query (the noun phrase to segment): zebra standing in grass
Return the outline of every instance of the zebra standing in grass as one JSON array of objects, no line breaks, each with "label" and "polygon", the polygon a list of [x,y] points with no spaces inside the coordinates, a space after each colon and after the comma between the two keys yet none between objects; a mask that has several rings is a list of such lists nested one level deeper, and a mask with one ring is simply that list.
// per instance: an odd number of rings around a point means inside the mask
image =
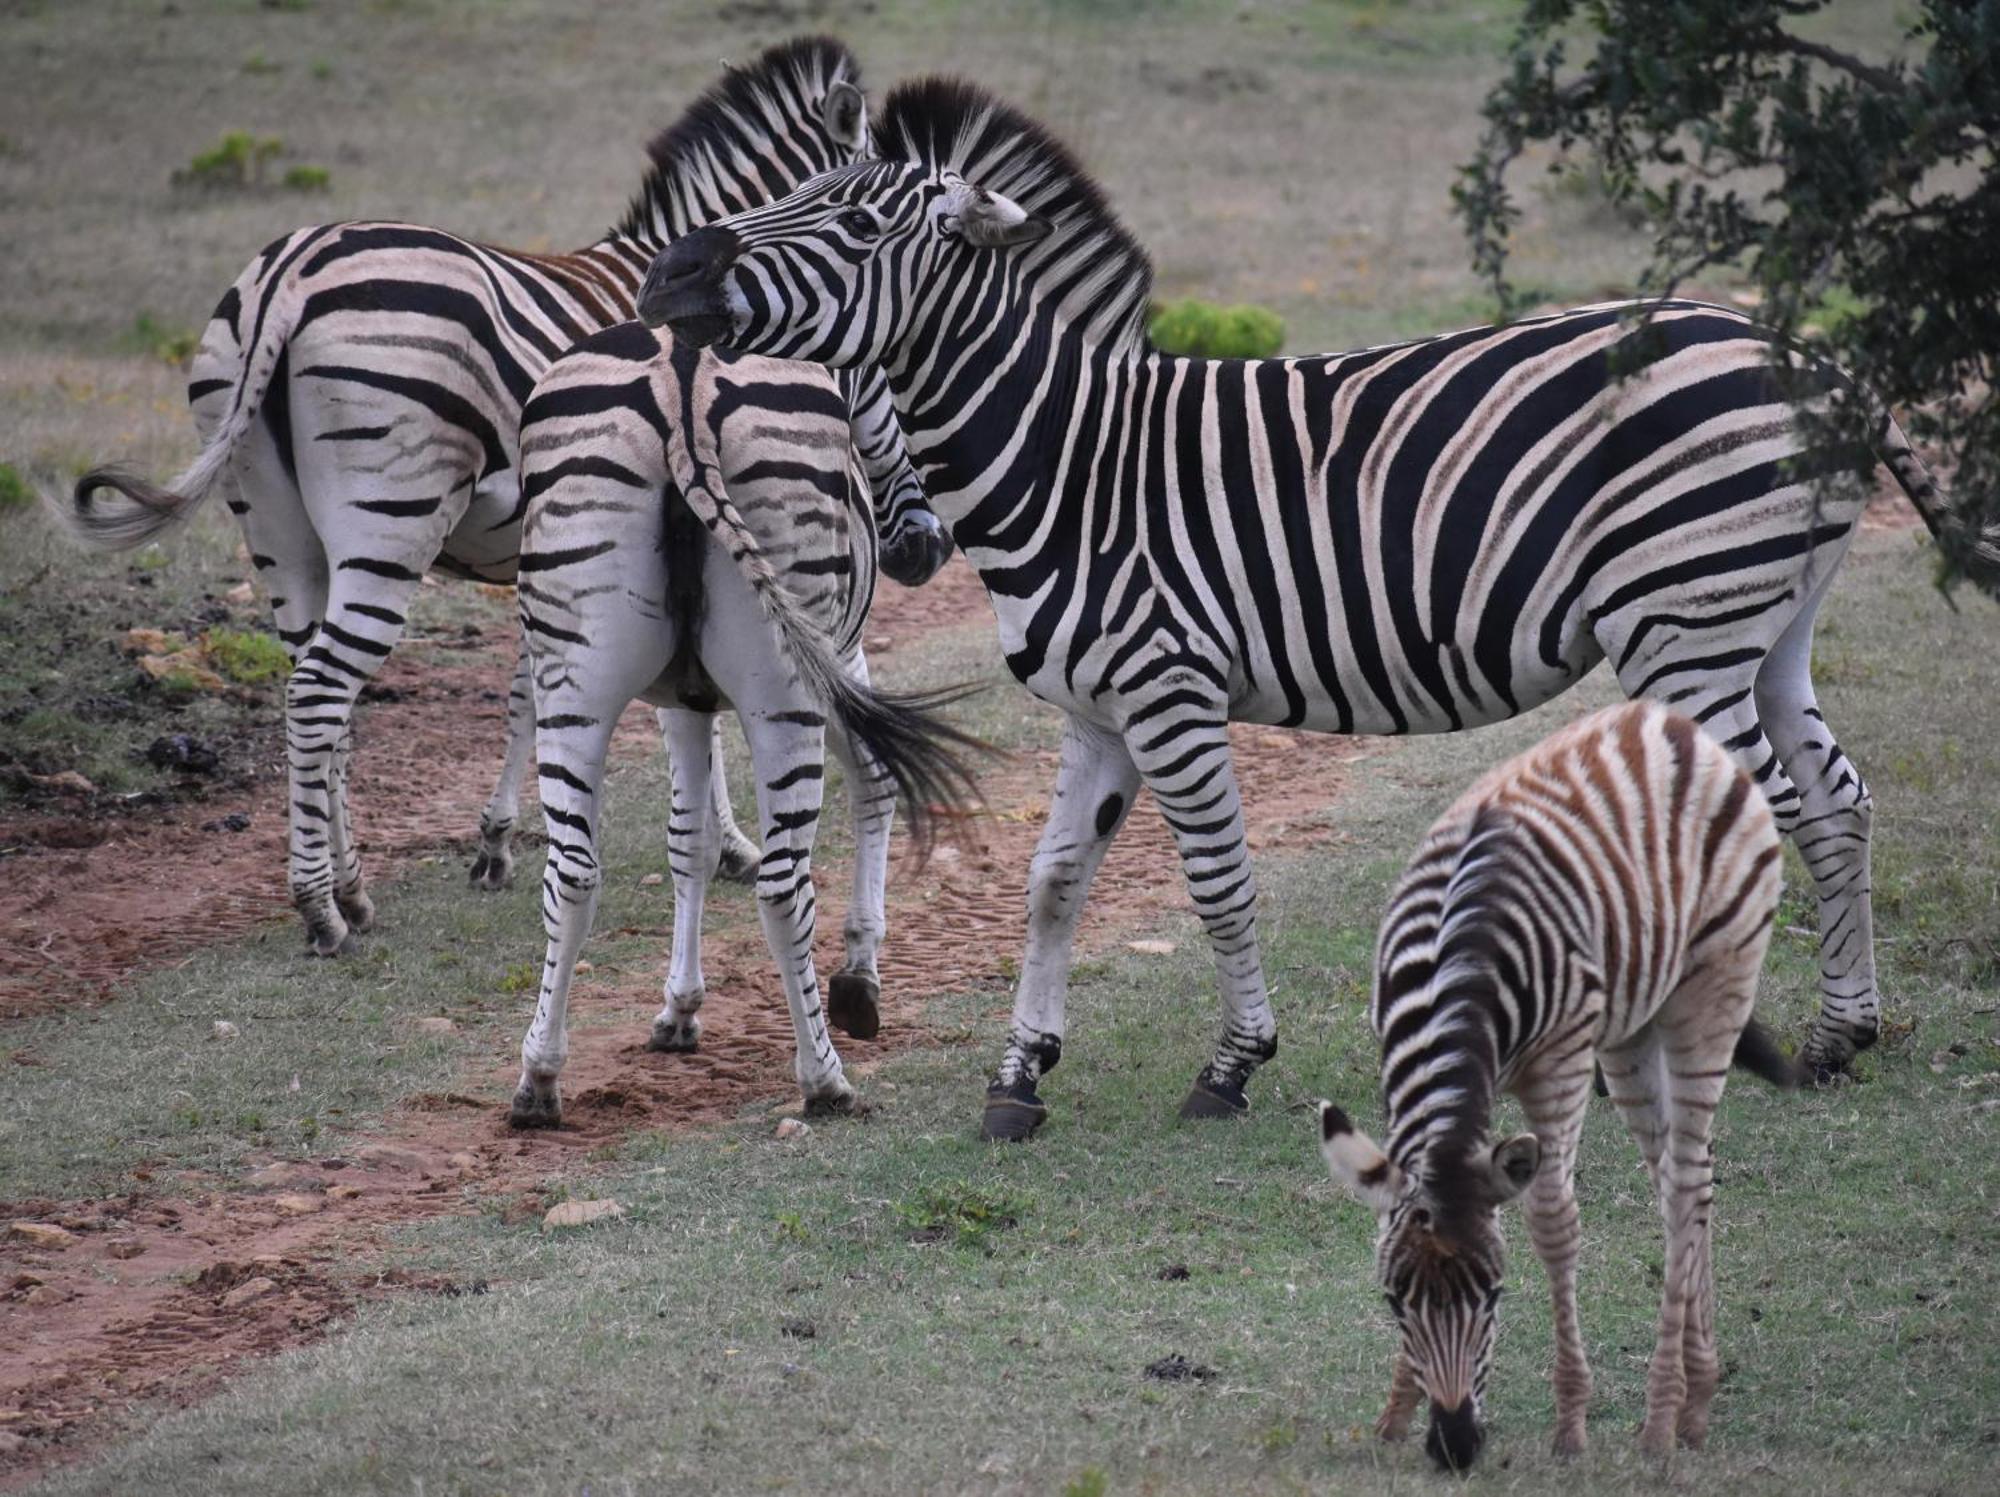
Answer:
[{"label": "zebra standing in grass", "polygon": [[[435,229],[396,222],[307,227],[269,245],[222,298],[194,359],[188,396],[205,444],[191,467],[165,489],[106,467],[85,474],[57,516],[86,541],[114,547],[142,544],[184,517],[227,475],[236,482],[231,504],[271,599],[277,632],[294,661],[285,702],[290,793],[290,885],[315,953],[335,955],[374,918],[348,816],[346,770],[353,703],[402,635],[411,601],[427,568],[501,583],[514,579],[524,503],[514,465],[521,405],[547,364],[585,335],[631,315],[633,293],[652,255],[703,220],[763,201],[822,170],[853,161],[866,145],[866,105],[855,60],[839,42],[809,37],[782,45],[721,79],[650,146],[650,174],[616,231],[568,255],[529,255],[475,244]],[[871,385],[855,426],[884,515],[885,569],[900,580],[919,581],[943,561],[947,545],[903,456],[883,388]],[[510,697],[507,763],[483,819],[475,883],[499,888],[511,869],[510,837],[532,737],[524,656]],[[717,813],[729,813],[717,778]]]},{"label": "zebra standing in grass", "polygon": [[[753,356],[699,352],[630,322],[586,339],[542,375],[524,410],[521,445],[525,514],[517,592],[531,661],[542,806],[550,840],[542,887],[547,950],[534,1023],[523,1042],[523,1074],[509,1117],[517,1128],[559,1123],[568,990],[599,894],[603,772],[613,730],[627,703],[639,697],[671,711],[669,844],[675,896],[673,959],[648,1049],[695,1050],[705,989],[698,946],[702,900],[721,851],[706,811],[714,765],[703,715],[733,704],[752,752],[763,846],[756,882],[760,913],[795,1026],[797,1080],[810,1107],[846,1107],[852,1096],[826,1022],[864,1039],[876,1033],[887,845],[899,788],[919,833],[934,802],[956,803],[967,782],[950,746],[960,735],[924,714],[927,703],[872,694],[860,642],[876,581],[876,528],[849,441],[849,375]],[[855,826],[854,886],[845,927],[846,959],[822,999],[812,954],[817,910],[810,863],[822,800],[827,698],[832,698],[831,743],[848,771]],[[817,691],[802,678],[738,563],[780,588],[835,647]],[[722,495],[747,546],[734,554],[708,537],[722,517],[689,506]]]},{"label": "zebra standing in grass", "polygon": [[[1496,1207],[1525,1190],[1531,1238],[1549,1278],[1554,1305],[1557,1453],[1581,1452],[1591,1383],[1576,1308],[1579,1219],[1571,1181],[1596,1060],[1644,1157],[1666,1225],[1667,1247],[1657,1342],[1650,1367],[1641,1446],[1656,1454],[1703,1442],[1719,1371],[1713,1332],[1711,1128],[1732,1060],[1785,1087],[1799,1078],[1750,1016],[1781,887],[1780,841],[1770,807],[1735,761],[1688,718],[1654,703],[1632,703],[1594,713],[1485,775],[1442,816],[1412,859],[1382,919],[1371,1019],[1380,1041],[1386,1136],[1379,1148],[1330,1103],[1320,1104],[1322,1148],[1331,1172],[1379,1216],[1378,1273],[1400,1331],[1389,1402],[1376,1428],[1387,1439],[1403,1437],[1420,1396],[1432,1405],[1427,1450],[1441,1465],[1462,1470],[1476,1457],[1503,1270]],[[1493,1105],[1503,1091],[1519,1098],[1532,1131],[1497,1143],[1491,1136]]]},{"label": "zebra standing in grass", "polygon": [[[879,156],[676,242],[655,265],[639,298],[641,316],[692,340],[851,367],[880,362],[930,500],[986,583],[1011,671],[1068,716],[1057,788],[1029,879],[1030,924],[1009,1045],[987,1096],[987,1136],[1022,1138],[1046,1116],[1035,1083],[1060,1058],[1072,937],[1090,880],[1143,782],[1168,817],[1220,971],[1225,1031],[1183,1114],[1233,1115],[1276,1037],[1256,941],[1254,887],[1226,730],[1232,719],[1353,733],[1445,732],[1504,719],[1557,695],[1608,655],[1624,689],[1682,705],[1752,773],[1808,863],[1821,903],[1822,1007],[1804,1052],[1820,1067],[1839,1066],[1878,1032],[1868,881],[1869,794],[1821,719],[1808,671],[1813,620],[1863,504],[1854,488],[1824,496],[1814,478],[1852,456],[1809,450],[1774,374],[1769,335],[1733,312],[1682,302],[1596,308],[1335,356],[1235,361],[1166,356],[1145,340],[1151,266],[1091,180],[1043,129],[972,84],[930,79],[895,90],[876,129]],[[1885,413],[1875,448],[1932,528],[1960,526]],[[2000,583],[2000,535],[1979,538],[1982,584]],[[1839,390],[1839,378],[1794,359],[1795,380]]]}]

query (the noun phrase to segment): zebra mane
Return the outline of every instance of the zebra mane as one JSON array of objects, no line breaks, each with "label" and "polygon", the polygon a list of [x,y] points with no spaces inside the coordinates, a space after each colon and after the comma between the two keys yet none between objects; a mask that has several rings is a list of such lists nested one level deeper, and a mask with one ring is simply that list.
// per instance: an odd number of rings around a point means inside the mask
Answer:
[{"label": "zebra mane", "polygon": [[844,43],[826,35],[798,37],[771,47],[746,66],[728,68],[676,120],[647,144],[650,169],[639,194],[631,202],[616,231],[629,237],[680,236],[716,218],[758,206],[792,190],[809,177],[844,160],[801,154],[801,143],[826,139],[820,104],[836,81],[862,88],[861,65]]},{"label": "zebra mane", "polygon": [[899,84],[890,94],[875,125],[876,149],[883,159],[915,163],[931,171],[950,170],[1056,223],[1053,235],[1015,252],[1041,276],[1054,282],[1056,296],[1074,312],[1087,331],[1116,344],[1128,339],[1143,347],[1153,275],[1151,259],[1117,217],[1100,185],[1046,128],[974,83],[958,78],[934,76]]}]

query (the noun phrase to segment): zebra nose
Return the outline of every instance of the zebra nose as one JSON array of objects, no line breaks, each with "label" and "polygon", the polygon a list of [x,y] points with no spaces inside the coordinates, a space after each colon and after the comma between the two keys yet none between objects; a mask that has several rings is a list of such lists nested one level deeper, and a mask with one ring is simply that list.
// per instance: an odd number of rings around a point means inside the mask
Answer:
[{"label": "zebra nose", "polygon": [[1471,1398],[1454,1408],[1446,1409],[1433,1405],[1425,1446],[1427,1454],[1443,1470],[1461,1473],[1468,1472],[1483,1446],[1483,1434],[1478,1425]]},{"label": "zebra nose", "polygon": [[730,230],[710,226],[701,228],[673,242],[653,261],[640,292],[639,308],[643,316],[653,309],[664,310],[668,300],[676,295],[700,289],[714,280],[735,257],[740,243]]}]

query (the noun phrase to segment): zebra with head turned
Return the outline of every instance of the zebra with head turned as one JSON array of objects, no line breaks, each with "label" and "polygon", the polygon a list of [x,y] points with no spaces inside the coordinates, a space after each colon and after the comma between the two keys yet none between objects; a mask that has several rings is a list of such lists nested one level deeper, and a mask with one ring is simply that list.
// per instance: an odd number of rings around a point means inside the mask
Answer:
[{"label": "zebra with head turned", "polygon": [[[290,804],[290,885],[314,952],[332,956],[374,919],[349,818],[346,771],[353,704],[402,635],[410,604],[426,569],[503,583],[514,579],[523,506],[515,455],[521,406],[539,373],[579,338],[631,315],[634,290],[654,253],[707,218],[748,207],[860,154],[868,143],[858,64],[842,43],[815,36],[780,45],[721,79],[650,145],[651,172],[616,230],[573,254],[538,255],[495,249],[419,225],[367,222],[307,227],[270,244],[221,299],[194,360],[188,394],[204,443],[191,467],[165,488],[106,467],[85,474],[56,515],[86,542],[112,547],[138,546],[184,518],[224,479],[293,666],[285,696]],[[885,571],[913,584],[940,566],[950,548],[905,460],[883,386],[864,390],[854,428],[884,515]],[[484,816],[474,882],[499,888],[511,870],[510,838],[532,737],[524,654],[510,698],[507,762]],[[716,812],[727,821],[729,805],[718,778]]]},{"label": "zebra with head turned", "polygon": [[[1431,1402],[1427,1450],[1441,1465],[1464,1470],[1476,1456],[1503,1273],[1496,1207],[1526,1190],[1531,1240],[1548,1273],[1554,1305],[1557,1452],[1582,1451],[1591,1381],[1577,1318],[1578,1213],[1571,1181],[1596,1059],[1643,1155],[1668,1232],[1662,1300],[1640,1442],[1654,1454],[1703,1443],[1717,1381],[1712,1264],[1713,1122],[1732,1060],[1785,1087],[1800,1078],[1750,1016],[1781,887],[1780,841],[1770,807],[1732,757],[1689,718],[1650,702],[1598,711],[1487,774],[1442,815],[1412,859],[1382,919],[1370,1017],[1380,1041],[1386,1137],[1377,1147],[1332,1103],[1320,1103],[1322,1149],[1332,1174],[1378,1214],[1377,1269],[1400,1333],[1388,1404],[1376,1428],[1385,1439],[1403,1438],[1420,1396]],[[1532,1131],[1503,1141],[1492,1138],[1492,1109],[1503,1091],[1519,1098]]]},{"label": "zebra with head turned", "polygon": [[[1820,1067],[1841,1065],[1878,1032],[1868,884],[1869,795],[1820,716],[1808,671],[1813,618],[1862,508],[1858,491],[1821,494],[1814,475],[1853,456],[1810,450],[1774,375],[1768,335],[1734,312],[1683,302],[1595,308],[1335,356],[1234,361],[1169,356],[1147,344],[1150,263],[1092,181],[1045,130],[970,83],[931,79],[896,89],[875,129],[880,160],[830,172],[776,203],[719,221],[669,248],[640,292],[640,316],[694,340],[847,367],[881,364],[930,500],[986,583],[1011,672],[1068,716],[1057,788],[1029,879],[1030,926],[1009,1045],[987,1095],[986,1134],[1021,1138],[1046,1116],[1035,1083],[1060,1058],[1072,937],[1090,880],[1142,782],[1167,815],[1218,966],[1227,1022],[1183,1114],[1235,1114],[1276,1037],[1254,930],[1255,894],[1226,729],[1233,719],[1356,734],[1451,731],[1510,717],[1558,694],[1608,656],[1623,687],[1687,709],[1753,774],[1812,870],[1821,906],[1822,1004],[1805,1052]],[[1885,413],[1876,448],[1931,526],[1959,526]],[[2000,535],[1980,538],[1981,582],[2000,582]],[[1792,383],[1840,380],[1797,359]]]},{"label": "zebra with head turned", "polygon": [[[843,1108],[852,1100],[826,1021],[862,1039],[875,1034],[889,831],[899,788],[920,838],[934,803],[955,804],[968,783],[950,745],[969,741],[927,714],[935,699],[884,698],[870,690],[860,639],[876,583],[876,527],[849,440],[849,374],[837,379],[820,366],[693,350],[631,322],[593,336],[552,364],[525,405],[521,445],[525,516],[517,590],[533,685],[542,808],[550,840],[542,887],[547,950],[534,1022],[523,1042],[523,1072],[509,1118],[519,1128],[559,1123],[568,991],[599,893],[603,769],[617,718],[634,697],[671,709],[669,848],[675,895],[673,959],[648,1049],[696,1049],[705,989],[698,944],[702,902],[721,850],[706,810],[715,769],[704,715],[733,705],[745,730],[756,776],[762,851],[755,878],[761,916],[795,1026],[797,1079],[809,1106]],[[817,904],[811,874],[828,728],[847,771],[855,825],[854,886],[845,927],[846,959],[822,998],[812,952]],[[833,655],[788,653],[759,595],[774,589],[833,644]]]}]

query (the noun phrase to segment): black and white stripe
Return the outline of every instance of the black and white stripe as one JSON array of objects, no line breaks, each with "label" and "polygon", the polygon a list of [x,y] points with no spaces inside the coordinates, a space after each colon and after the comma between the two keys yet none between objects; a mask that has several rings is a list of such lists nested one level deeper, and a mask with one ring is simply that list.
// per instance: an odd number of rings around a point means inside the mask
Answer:
[{"label": "black and white stripe", "polygon": [[[223,478],[294,667],[285,694],[291,810],[290,882],[314,951],[332,955],[372,919],[343,789],[353,703],[401,637],[412,598],[426,570],[503,582],[514,579],[524,503],[514,458],[521,407],[540,373],[578,339],[629,316],[642,269],[663,245],[708,218],[757,204],[822,170],[854,160],[866,146],[866,107],[854,58],[838,42],[810,37],[778,47],[719,81],[650,146],[652,169],[618,229],[574,254],[539,255],[492,248],[423,225],[371,222],[307,227],[276,241],[251,263],[219,303],[194,361],[188,394],[204,443],[193,465],[165,489],[106,468],[85,475],[61,515],[82,538],[106,546],[138,545],[186,516]],[[531,739],[524,675],[516,672],[505,770],[484,815],[475,882],[497,888],[511,869],[510,837]],[[882,400],[864,422],[888,535],[934,533]]]},{"label": "black and white stripe", "polygon": [[[1071,719],[1052,811],[1030,878],[1031,922],[1011,1040],[989,1096],[988,1133],[1019,1137],[1043,1117],[1034,1081],[1059,1057],[1071,936],[1090,878],[1140,783],[1152,788],[1179,841],[1188,884],[1214,944],[1226,1014],[1224,1034],[1185,1111],[1240,1111],[1249,1073],[1276,1043],[1254,929],[1255,894],[1225,726],[1237,719],[1353,734],[1451,731],[1503,719],[1555,696],[1607,657],[1627,691],[1679,704],[1753,775],[1811,866],[1821,905],[1823,1004],[1807,1052],[1821,1066],[1840,1065],[1878,1032],[1868,886],[1869,795],[1822,719],[1808,674],[1813,619],[1861,510],[1855,486],[1824,492],[1815,477],[1852,457],[1812,450],[1796,419],[1797,402],[1856,397],[1836,374],[1795,355],[1780,376],[1767,333],[1734,312],[1685,302],[1599,307],[1329,357],[1232,361],[1168,356],[1145,341],[1151,266],[1071,156],[1038,126],[970,84],[935,79],[897,89],[876,128],[880,160],[833,171],[786,198],[677,240],[650,272],[639,311],[687,336],[778,356],[884,369],[929,498],[985,581],[1013,674]],[[1958,526],[1885,414],[1877,447],[1932,527]]]},{"label": "black and white stripe", "polygon": [[[1712,1123],[1732,1061],[1784,1086],[1799,1078],[1750,1017],[1781,888],[1780,839],[1770,807],[1729,753],[1687,717],[1655,703],[1633,703],[1595,713],[1485,775],[1440,818],[1412,858],[1382,918],[1370,1019],[1380,1040],[1385,1137],[1379,1148],[1331,1104],[1321,1104],[1321,1146],[1332,1173],[1378,1214],[1377,1271],[1398,1325],[1399,1349],[1380,1434],[1400,1439],[1421,1396],[1432,1404],[1427,1449],[1440,1464],[1462,1469],[1476,1457],[1503,1271],[1496,1207],[1526,1190],[1529,1229],[1554,1297],[1557,1451],[1582,1450],[1591,1380],[1577,1318],[1576,1275],[1581,1237],[1572,1177],[1596,1061],[1642,1152],[1667,1229],[1662,1309],[1641,1442],[1656,1453],[1703,1441],[1717,1380],[1711,1267]],[[1493,1107],[1504,1092],[1519,1098],[1532,1132],[1494,1141]]]}]

